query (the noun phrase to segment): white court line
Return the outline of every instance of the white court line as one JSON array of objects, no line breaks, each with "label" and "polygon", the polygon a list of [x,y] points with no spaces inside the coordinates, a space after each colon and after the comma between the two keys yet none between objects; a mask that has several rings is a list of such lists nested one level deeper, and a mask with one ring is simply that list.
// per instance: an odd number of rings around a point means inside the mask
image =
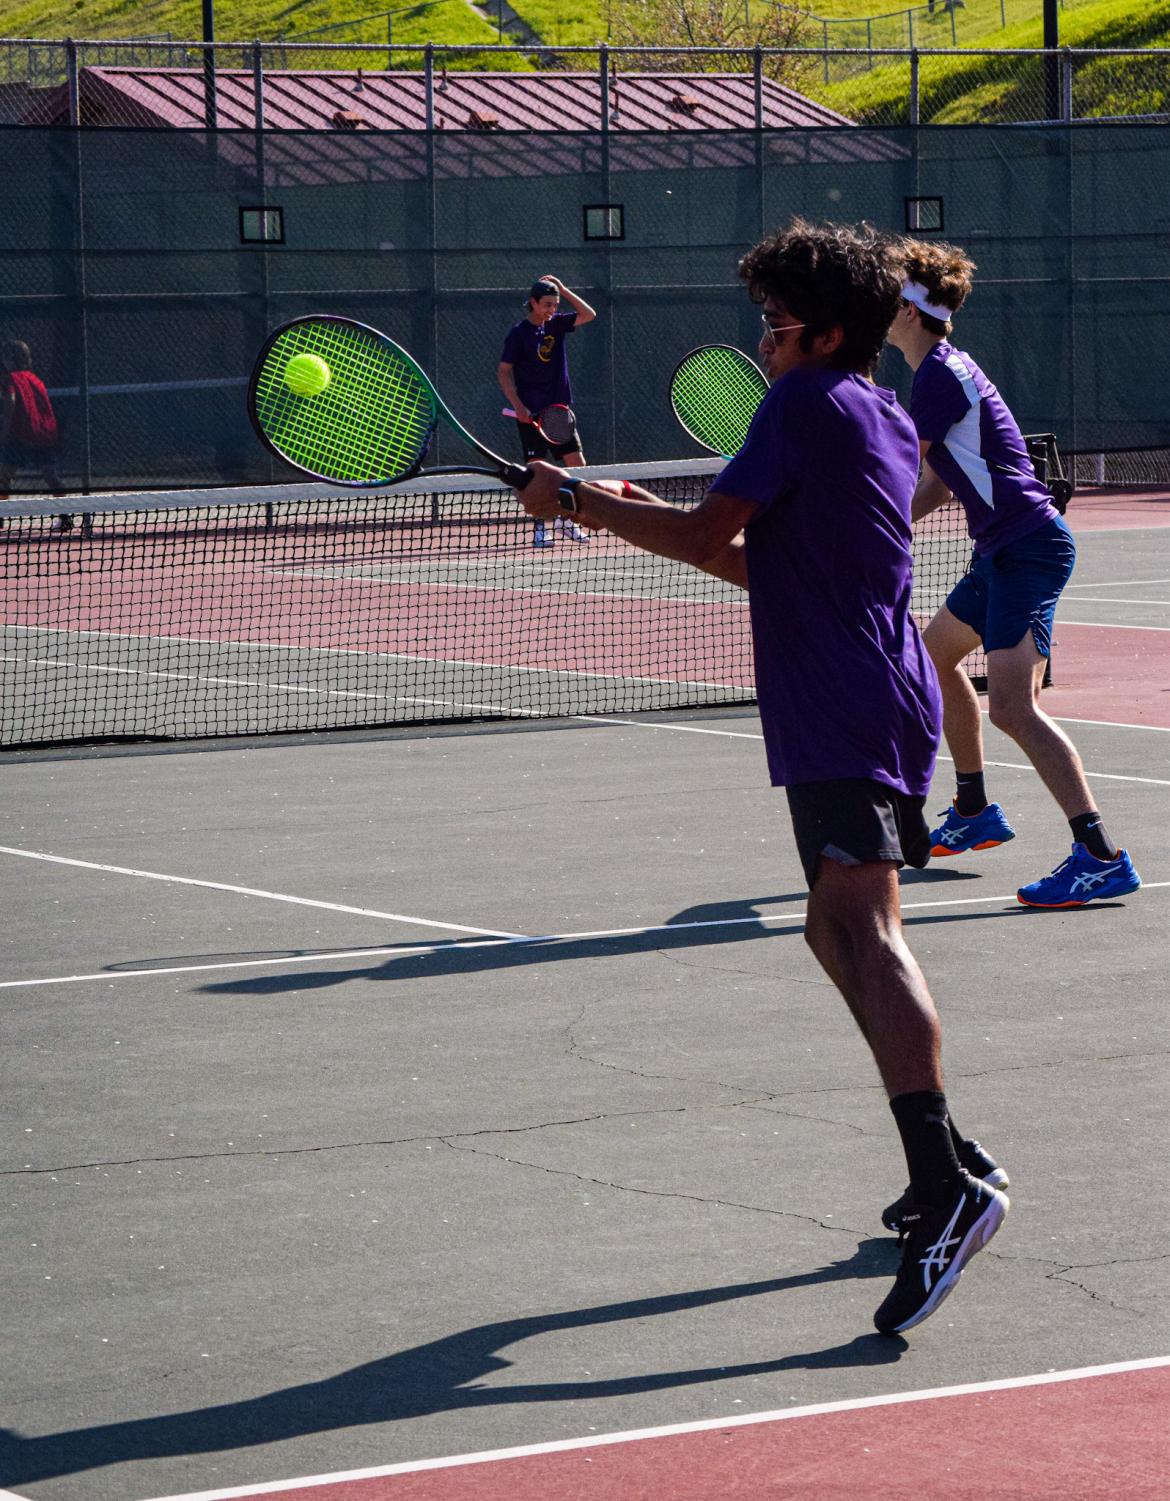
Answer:
[{"label": "white court line", "polygon": [[345,905],[241,886],[87,861],[17,848],[0,846],[0,853],[15,856],[102,872],[118,874],[168,883],[200,887],[338,912],[498,938],[520,939],[523,935],[476,927]]},{"label": "white court line", "polygon": [[[686,733],[703,734],[760,741],[765,737],[759,732],[736,732],[678,724],[638,721],[597,716],[582,715],[574,717],[587,722],[602,723],[642,729],[668,730]],[[1105,773],[1086,770],[1085,775],[1090,778],[1126,781],[1154,785],[1170,786],[1170,780]],[[1035,771],[1031,764],[1007,763],[987,760],[984,764],[990,768]],[[1164,727],[1124,725],[1115,725],[1108,721],[1093,721],[1069,720],[1070,723],[1092,723],[1127,728],[1163,730]],[[951,757],[939,754],[938,760],[951,761]]]},{"label": "white court line", "polygon": [[1150,725],[1145,725],[1123,722],[1078,718],[1066,716],[1053,716],[1059,723],[1070,724],[1079,724],[1102,727],[1144,730],[1161,733],[1170,733],[1170,726]]},{"label": "white court line", "polygon": [[[516,663],[496,663],[465,659],[395,652],[371,652],[361,649],[212,638],[87,630],[62,630],[58,628],[34,626],[9,626],[0,624],[0,632],[24,633],[123,641],[238,648],[242,651],[273,651],[316,656],[343,656],[389,663],[409,662],[504,673],[530,674],[535,677],[552,677],[672,686],[700,687],[754,696],[753,690],[737,684],[689,678],[670,678],[628,675],[619,671],[597,672],[574,668],[556,668]],[[198,677],[190,674],[153,673],[139,668],[119,668],[55,658],[37,658],[37,664],[93,671],[119,672],[125,675]],[[3,660],[26,661],[22,654],[6,653]],[[261,681],[258,686],[275,686]]]},{"label": "white court line", "polygon": [[[1055,630],[1068,627],[1107,630],[1144,631],[1156,633],[1170,632],[1170,626],[1137,625],[1100,621],[1084,621],[1070,620],[1061,613],[1056,617]],[[1124,602],[1122,601],[1080,601],[1086,603]],[[1156,601],[1151,603],[1166,605],[1167,601]]]},{"label": "white court line", "polygon": [[[533,947],[562,943],[627,938],[701,930],[803,922],[807,912],[803,907],[792,911],[738,918],[716,919],[638,927],[513,937],[497,937],[461,942],[457,940],[409,946],[387,946],[346,951],[309,952],[271,958],[150,967],[28,979],[0,981],[0,989],[27,988],[45,985],[151,977],[161,975],[249,969],[260,969],[323,962],[338,962],[369,957],[399,958],[492,948]],[[1015,892],[993,896],[969,897],[901,904],[902,913],[941,908],[1002,903],[1018,914],[1027,910],[1017,903]],[[1142,883],[1142,891],[1170,888],[1169,881]]]},{"label": "white court line", "polygon": [[[1164,599],[1145,599],[1123,598],[1108,596],[1097,598],[1092,598],[1081,595],[1067,602],[1101,604],[1148,605],[1165,607],[1170,604],[1170,600]],[[1081,622],[1065,621],[1062,613],[1059,618],[1063,623],[1076,624]],[[1161,629],[1163,627],[1147,626],[1145,627],[1129,627],[1132,628]]]},{"label": "white court line", "polygon": [[1170,584],[1170,578],[1155,578],[1151,579],[1143,578],[1099,583],[1087,581],[1079,582],[1071,582],[1065,585],[1065,592],[1071,589],[1091,589],[1121,587]]},{"label": "white court line", "polygon": [[926,1401],[1059,1384],[1170,1366],[1170,1355],[1070,1370],[830,1402],[597,1435],[433,1459],[359,1469],[274,1482],[155,1498],[151,1501],[233,1501],[238,1498],[389,1476],[494,1462],[713,1431]]},{"label": "white court line", "polygon": [[[1170,786],[1170,780],[1156,778],[1104,773],[1086,770],[1085,776],[1091,779],[1141,783],[1147,785]],[[985,760],[985,766],[997,769],[1012,769],[1033,772],[1036,770],[1031,763],[1006,763]],[[952,756],[940,754],[937,760],[953,762]]]}]

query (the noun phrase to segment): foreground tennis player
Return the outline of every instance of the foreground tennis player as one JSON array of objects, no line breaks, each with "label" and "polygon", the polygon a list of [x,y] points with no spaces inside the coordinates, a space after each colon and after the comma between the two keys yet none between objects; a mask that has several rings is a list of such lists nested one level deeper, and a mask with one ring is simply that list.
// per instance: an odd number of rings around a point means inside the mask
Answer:
[{"label": "foreground tennis player", "polygon": [[1015,837],[1001,805],[986,798],[981,706],[961,662],[981,641],[986,649],[989,720],[1022,748],[1070,824],[1073,852],[1052,874],[1018,889],[1018,901],[1031,907],[1066,908],[1129,894],[1142,884],[1128,853],[1117,846],[1103,823],[1073,742],[1039,705],[1056,604],[1076,563],[1073,535],[1036,476],[1019,427],[999,392],[968,354],[950,345],[951,319],[970,295],[975,265],[961,249],[944,243],[905,239],[895,251],[904,281],[901,305],[888,337],[914,371],[910,410],[925,463],[912,508],[915,521],[955,497],[963,504],[975,554],[973,565],[925,629],[925,640],[941,680],[946,740],[956,767],[957,794],[941,825],[931,833],[933,855],[946,856],[995,847]]},{"label": "foreground tennis player", "polygon": [[994,1184],[1007,1178],[976,1144],[964,1142],[950,1121],[941,1072],[939,1019],[924,978],[902,935],[898,872],[901,865],[925,866],[931,845],[923,811],[940,735],[941,707],[936,674],[910,612],[912,562],[910,509],[919,470],[917,436],[891,391],[877,388],[869,378],[900,300],[901,282],[882,246],[870,233],[798,221],[748,252],[739,270],[767,325],[759,354],[771,382],[743,444],[697,509],[679,510],[626,483],[618,494],[540,462],[519,499],[532,516],[551,518],[562,507],[644,549],[693,564],[749,590],[758,695],[771,781],[786,788],[796,841],[810,890],[804,934],[817,959],[845,998],[875,1058],[905,1148],[911,1183],[898,1208],[904,1255],[894,1286],[875,1314],[876,1328],[892,1335],[928,1318],[953,1289],[966,1262],[997,1232],[1009,1205]]}]

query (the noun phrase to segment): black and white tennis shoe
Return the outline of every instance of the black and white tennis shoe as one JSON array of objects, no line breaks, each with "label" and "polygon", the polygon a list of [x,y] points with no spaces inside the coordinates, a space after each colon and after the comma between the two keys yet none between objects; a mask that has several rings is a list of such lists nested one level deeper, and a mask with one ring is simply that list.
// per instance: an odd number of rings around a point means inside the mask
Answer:
[{"label": "black and white tennis shoe", "polygon": [[[960,1167],[990,1187],[1003,1190],[1009,1186],[1010,1181],[1007,1171],[975,1140],[964,1140],[956,1149]],[[904,1212],[914,1204],[912,1189],[908,1186],[901,1197],[886,1207],[881,1216],[883,1225],[890,1231],[901,1233],[903,1228],[902,1221]]]},{"label": "black and white tennis shoe", "polygon": [[1011,1205],[1006,1194],[961,1171],[953,1194],[942,1207],[911,1205],[903,1214],[902,1261],[893,1287],[873,1317],[880,1333],[892,1334],[905,1332],[933,1314],[957,1284],[967,1262],[990,1241],[1001,1225]]}]

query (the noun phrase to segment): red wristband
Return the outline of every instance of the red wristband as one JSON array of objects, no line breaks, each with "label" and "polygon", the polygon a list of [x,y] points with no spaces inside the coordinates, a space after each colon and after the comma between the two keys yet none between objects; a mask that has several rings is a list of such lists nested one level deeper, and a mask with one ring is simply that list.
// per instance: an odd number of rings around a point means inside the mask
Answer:
[{"label": "red wristband", "polygon": [[628,498],[632,497],[634,492],[633,487],[628,480],[622,479],[622,485],[621,494],[623,498]]}]

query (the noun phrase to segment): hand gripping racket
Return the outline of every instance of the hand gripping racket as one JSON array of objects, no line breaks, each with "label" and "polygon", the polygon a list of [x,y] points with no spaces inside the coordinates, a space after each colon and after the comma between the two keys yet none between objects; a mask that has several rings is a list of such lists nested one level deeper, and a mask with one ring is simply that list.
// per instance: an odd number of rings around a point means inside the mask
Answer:
[{"label": "hand gripping racket", "polygon": [[[404,349],[372,327],[335,315],[313,315],[295,319],[270,335],[258,357],[248,386],[247,407],[254,429],[269,450],[306,475],[342,485],[364,487],[390,485],[416,476],[466,473],[492,475],[517,490],[527,483],[529,472],[499,456],[469,433],[454,417],[423,370]],[[421,468],[440,416],[488,466],[464,465]]]},{"label": "hand gripping racket", "polygon": [[[547,442],[554,445],[563,446],[575,443],[577,435],[576,419],[572,409],[563,404],[553,404],[542,409],[539,413],[532,416],[530,420]],[[515,410],[509,406],[502,409],[502,415],[518,419]]]},{"label": "hand gripping racket", "polygon": [[734,456],[742,445],[752,418],[768,388],[767,380],[758,366],[738,349],[723,345],[708,345],[689,351],[672,374],[670,391],[672,406],[677,418],[688,434],[709,451],[725,457]]}]

